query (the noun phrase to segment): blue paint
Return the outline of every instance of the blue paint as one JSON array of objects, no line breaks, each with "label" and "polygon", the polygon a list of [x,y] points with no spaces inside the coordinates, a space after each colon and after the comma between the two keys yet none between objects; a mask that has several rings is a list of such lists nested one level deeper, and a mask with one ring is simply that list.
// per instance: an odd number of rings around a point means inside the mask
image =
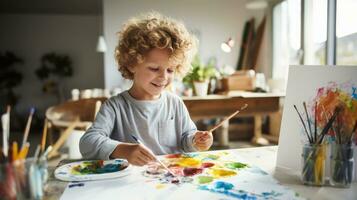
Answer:
[{"label": "blue paint", "polygon": [[69,188],[78,187],[83,187],[84,185],[84,183],[83,182],[79,182],[77,183],[73,183],[68,185]]},{"label": "blue paint", "polygon": [[220,181],[218,181],[214,183],[214,188],[217,189],[231,190],[234,186],[233,184],[226,182]]},{"label": "blue paint", "polygon": [[275,191],[265,192],[260,193],[262,194],[256,194],[242,190],[236,190],[234,189],[234,185],[230,183],[222,181],[218,181],[211,185],[200,185],[197,189],[209,191],[211,192],[223,194],[237,199],[244,200],[255,200],[259,198],[260,199],[276,199],[274,198],[282,195],[282,194]]},{"label": "blue paint", "polygon": [[256,200],[257,198],[255,195],[249,194],[245,191],[241,190],[237,191],[238,190],[233,190],[234,185],[230,183],[221,181],[218,181],[214,183],[213,186],[206,185],[202,185],[197,188],[199,189],[222,194],[239,199],[244,200]]},{"label": "blue paint", "polygon": [[192,158],[193,158],[199,155],[198,153],[185,153],[181,155],[183,156],[181,157]]},{"label": "blue paint", "polygon": [[280,196],[282,195],[282,193],[278,193],[274,191],[270,191],[272,192],[263,192],[262,194],[264,198],[270,198]]},{"label": "blue paint", "polygon": [[96,169],[96,173],[105,173],[116,172],[120,170],[120,166],[122,165],[119,164],[107,164],[103,166],[104,167],[98,168]]},{"label": "blue paint", "polygon": [[352,87],[352,95],[351,95],[353,99],[357,99],[357,95],[356,90],[357,88],[356,87]]}]

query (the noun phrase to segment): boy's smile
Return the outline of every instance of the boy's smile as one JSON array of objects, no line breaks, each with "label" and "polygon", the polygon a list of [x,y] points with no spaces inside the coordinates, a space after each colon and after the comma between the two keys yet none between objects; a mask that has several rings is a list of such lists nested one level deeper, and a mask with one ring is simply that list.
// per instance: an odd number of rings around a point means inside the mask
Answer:
[{"label": "boy's smile", "polygon": [[130,89],[129,92],[132,96],[138,100],[154,100],[159,98],[162,91],[172,82],[174,75],[174,68],[170,67],[169,60],[169,51],[166,49],[153,49],[147,53],[143,62],[132,67],[131,70],[134,75],[133,81],[133,85]]}]

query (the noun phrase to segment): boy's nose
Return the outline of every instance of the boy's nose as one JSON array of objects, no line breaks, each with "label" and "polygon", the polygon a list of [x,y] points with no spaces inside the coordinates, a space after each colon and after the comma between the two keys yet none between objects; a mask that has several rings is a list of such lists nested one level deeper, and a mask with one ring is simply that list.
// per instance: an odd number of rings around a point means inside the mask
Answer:
[{"label": "boy's nose", "polygon": [[167,79],[168,75],[168,74],[167,70],[162,70],[160,74],[160,78]]}]

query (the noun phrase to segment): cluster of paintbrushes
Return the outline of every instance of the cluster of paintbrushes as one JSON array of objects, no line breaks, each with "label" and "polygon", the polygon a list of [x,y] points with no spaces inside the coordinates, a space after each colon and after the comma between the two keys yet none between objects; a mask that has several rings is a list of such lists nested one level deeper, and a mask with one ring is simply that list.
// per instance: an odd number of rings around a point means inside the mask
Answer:
[{"label": "cluster of paintbrushes", "polygon": [[[344,106],[336,106],[332,115],[323,109],[324,113],[318,113],[317,112],[317,103],[315,103],[314,124],[314,131],[312,131],[312,125],[305,102],[303,102],[306,118],[306,124],[301,114],[295,104],[294,107],[300,119],[309,143],[304,146],[302,156],[303,162],[302,179],[303,183],[311,185],[323,185],[324,183],[325,160],[326,156],[326,146],[323,142],[324,138],[328,132],[332,129],[336,144],[331,145],[333,154],[331,158],[332,178],[344,183],[350,183],[352,178],[353,163],[348,160],[353,157],[353,149],[351,146],[352,141],[357,125],[357,120],[355,123],[351,133],[342,132],[342,123],[338,116],[344,111]],[[317,115],[322,114],[326,121],[325,125],[322,128],[320,134],[318,134],[317,121]]]},{"label": "cluster of paintbrushes", "polygon": [[326,152],[326,147],[323,143],[324,138],[330,129],[337,116],[340,111],[340,107],[336,107],[332,116],[328,119],[326,124],[322,129],[320,134],[317,133],[317,102],[315,105],[314,132],[312,128],[308,111],[305,102],[303,102],[305,112],[308,129],[305,122],[301,114],[297,108],[295,104],[294,107],[300,119],[307,137],[309,144],[305,145],[303,149],[302,156],[303,161],[302,180],[304,184],[313,185],[324,185],[325,162]]},{"label": "cluster of paintbrushes", "polygon": [[317,103],[315,103],[315,107],[314,124],[314,131],[312,131],[312,126],[310,120],[309,114],[307,110],[306,104],[307,103],[303,102],[304,109],[306,114],[306,119],[308,126],[308,130],[306,124],[302,116],[296,106],[295,104],[294,107],[300,119],[302,124],[308,140],[310,144],[322,144],[323,141],[325,136],[329,131],[337,117],[341,109],[340,107],[336,107],[332,116],[328,119],[326,115],[325,115],[327,122],[323,128],[320,134],[317,133],[317,114],[318,116],[317,109]]},{"label": "cluster of paintbrushes", "polygon": [[20,198],[27,198],[40,199],[43,195],[43,186],[47,178],[47,156],[52,147],[50,146],[45,150],[47,131],[47,122],[45,122],[41,143],[37,147],[33,158],[27,158],[30,145],[28,138],[31,126],[33,115],[35,110],[32,108],[26,124],[20,149],[18,148],[18,144],[15,140],[11,143],[9,142],[10,134],[10,108],[8,105],[6,113],[2,115],[1,119],[2,125],[2,146],[0,152],[0,195],[6,199],[15,199],[20,196]]}]

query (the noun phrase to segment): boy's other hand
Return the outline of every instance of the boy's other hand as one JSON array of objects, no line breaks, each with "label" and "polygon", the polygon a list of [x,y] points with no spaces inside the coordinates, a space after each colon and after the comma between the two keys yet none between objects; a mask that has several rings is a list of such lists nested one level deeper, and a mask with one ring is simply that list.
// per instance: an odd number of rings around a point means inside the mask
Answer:
[{"label": "boy's other hand", "polygon": [[212,146],[213,142],[213,136],[211,132],[205,131],[197,131],[193,139],[193,145],[197,150],[201,151],[205,151],[209,149]]},{"label": "boy's other hand", "polygon": [[116,148],[111,155],[112,158],[122,158],[127,159],[129,163],[134,165],[141,166],[148,164],[148,163],[156,160],[156,159],[153,153],[148,149],[144,146],[140,144],[126,143],[120,143]]}]

